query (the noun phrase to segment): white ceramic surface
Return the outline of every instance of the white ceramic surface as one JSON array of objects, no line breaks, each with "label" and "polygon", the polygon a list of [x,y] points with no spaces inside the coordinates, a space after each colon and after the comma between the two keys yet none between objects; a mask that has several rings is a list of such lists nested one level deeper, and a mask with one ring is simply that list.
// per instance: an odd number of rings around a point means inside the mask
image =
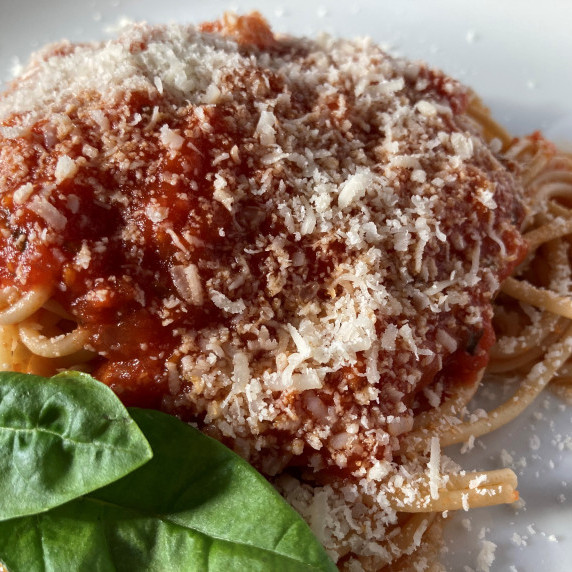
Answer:
[{"label": "white ceramic surface", "polygon": [[[560,141],[572,142],[572,2],[561,0],[490,0],[465,2],[458,0],[331,1],[291,0],[287,1],[243,0],[232,2],[221,0],[0,0],[0,79],[8,80],[13,66],[26,60],[30,52],[47,42],[67,38],[75,42],[106,38],[122,17],[153,22],[183,21],[197,22],[218,17],[224,10],[260,10],[278,31],[308,36],[323,31],[348,37],[368,35],[398,53],[435,64],[473,87],[491,108],[495,117],[517,135],[540,129]],[[520,481],[519,488],[525,504],[522,508],[500,507],[455,515],[447,530],[447,566],[451,571],[480,571],[478,555],[484,539],[497,543],[492,571],[547,572],[572,570],[572,484],[568,485],[568,476],[572,474],[572,411],[551,397],[541,397],[533,408],[503,430],[478,441],[472,451],[457,458],[467,468],[497,468],[511,456]]]}]

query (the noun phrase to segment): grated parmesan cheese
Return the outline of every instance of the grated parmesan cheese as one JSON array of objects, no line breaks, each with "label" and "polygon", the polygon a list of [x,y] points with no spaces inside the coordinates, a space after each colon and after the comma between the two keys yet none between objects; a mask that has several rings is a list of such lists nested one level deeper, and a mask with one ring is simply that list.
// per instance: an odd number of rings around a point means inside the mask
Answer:
[{"label": "grated parmesan cheese", "polygon": [[180,149],[183,145],[185,140],[180,134],[173,130],[165,123],[160,130],[160,135],[161,141],[164,145],[170,149],[175,151]]},{"label": "grated parmesan cheese", "polygon": [[441,454],[439,438],[437,437],[432,437],[431,439],[430,458],[428,464],[430,494],[432,499],[439,499],[439,488],[441,485],[440,469],[441,461]]},{"label": "grated parmesan cheese", "polygon": [[209,295],[214,304],[219,308],[229,313],[234,314],[238,314],[244,312],[246,306],[243,300],[232,301],[226,296],[222,293],[218,291],[211,289]]},{"label": "grated parmesan cheese", "polygon": [[198,268],[194,263],[187,266],[178,265],[171,267],[170,272],[176,290],[183,299],[192,305],[199,306],[203,304],[204,298],[203,289]]},{"label": "grated parmesan cheese", "polygon": [[53,205],[44,197],[40,196],[35,196],[30,203],[29,209],[42,218],[49,226],[58,231],[60,231],[64,229],[67,223],[67,218]]}]

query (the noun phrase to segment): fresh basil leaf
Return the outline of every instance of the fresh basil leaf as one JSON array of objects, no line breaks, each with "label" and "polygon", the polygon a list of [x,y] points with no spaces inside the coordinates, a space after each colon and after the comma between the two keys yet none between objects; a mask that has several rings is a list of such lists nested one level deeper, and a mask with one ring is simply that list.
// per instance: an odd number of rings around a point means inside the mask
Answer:
[{"label": "fresh basil leaf", "polygon": [[45,511],[106,485],[126,475],[152,458],[152,451],[141,431],[119,400],[109,388],[86,374],[75,372],[67,372],[48,378],[18,373],[0,371],[0,521]]},{"label": "fresh basil leaf", "polygon": [[55,570],[180,571],[213,572],[246,571],[317,572],[337,570],[304,521],[252,467],[225,447],[175,418],[159,412],[133,409],[131,413],[149,440],[154,452],[153,460],[124,478],[87,496],[45,513],[0,524],[0,558],[11,572]]}]

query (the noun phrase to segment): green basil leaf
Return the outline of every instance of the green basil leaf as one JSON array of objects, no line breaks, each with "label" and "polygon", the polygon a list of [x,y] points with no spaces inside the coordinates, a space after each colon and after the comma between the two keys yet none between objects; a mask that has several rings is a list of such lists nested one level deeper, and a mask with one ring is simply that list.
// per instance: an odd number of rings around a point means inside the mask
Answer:
[{"label": "green basil leaf", "polygon": [[0,372],[0,521],[45,511],[106,485],[126,475],[152,458],[152,451],[144,436],[123,405],[108,387],[85,374],[77,372],[68,372],[49,378],[10,372]]},{"label": "green basil leaf", "polygon": [[11,572],[30,572],[50,570],[155,571],[176,570],[210,572],[246,571],[317,572],[337,570],[305,522],[252,467],[225,447],[175,418],[158,412],[133,409],[131,413],[151,443],[154,455],[151,461],[124,478],[87,496],[45,513],[0,524],[0,558]]}]

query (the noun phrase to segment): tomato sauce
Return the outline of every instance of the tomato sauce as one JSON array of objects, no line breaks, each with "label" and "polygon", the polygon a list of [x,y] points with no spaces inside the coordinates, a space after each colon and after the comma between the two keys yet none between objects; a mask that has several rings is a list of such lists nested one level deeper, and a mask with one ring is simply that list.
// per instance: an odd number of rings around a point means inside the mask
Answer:
[{"label": "tomato sauce", "polygon": [[[526,252],[518,227],[524,213],[513,174],[471,131],[464,115],[469,93],[443,74],[420,66],[415,77],[376,49],[353,44],[332,53],[308,42],[276,39],[258,15],[203,25],[201,32],[202,64],[186,69],[194,51],[163,69],[148,69],[135,79],[120,77],[111,86],[85,86],[31,119],[23,112],[4,117],[2,127],[18,133],[1,139],[0,151],[0,285],[23,292],[46,285],[53,297],[89,336],[92,374],[115,390],[127,405],[162,408],[199,424],[205,431],[235,447],[268,474],[285,465],[322,467],[331,465],[346,475],[377,458],[390,458],[398,437],[411,422],[420,391],[440,380],[449,385],[470,383],[485,365],[494,337],[491,325],[493,285],[509,274]],[[128,65],[149,65],[161,40],[170,52],[181,47],[157,29],[137,29],[114,46],[125,46]],[[53,51],[51,58],[75,57],[81,47]],[[439,339],[441,329],[455,344],[454,350]]]}]

